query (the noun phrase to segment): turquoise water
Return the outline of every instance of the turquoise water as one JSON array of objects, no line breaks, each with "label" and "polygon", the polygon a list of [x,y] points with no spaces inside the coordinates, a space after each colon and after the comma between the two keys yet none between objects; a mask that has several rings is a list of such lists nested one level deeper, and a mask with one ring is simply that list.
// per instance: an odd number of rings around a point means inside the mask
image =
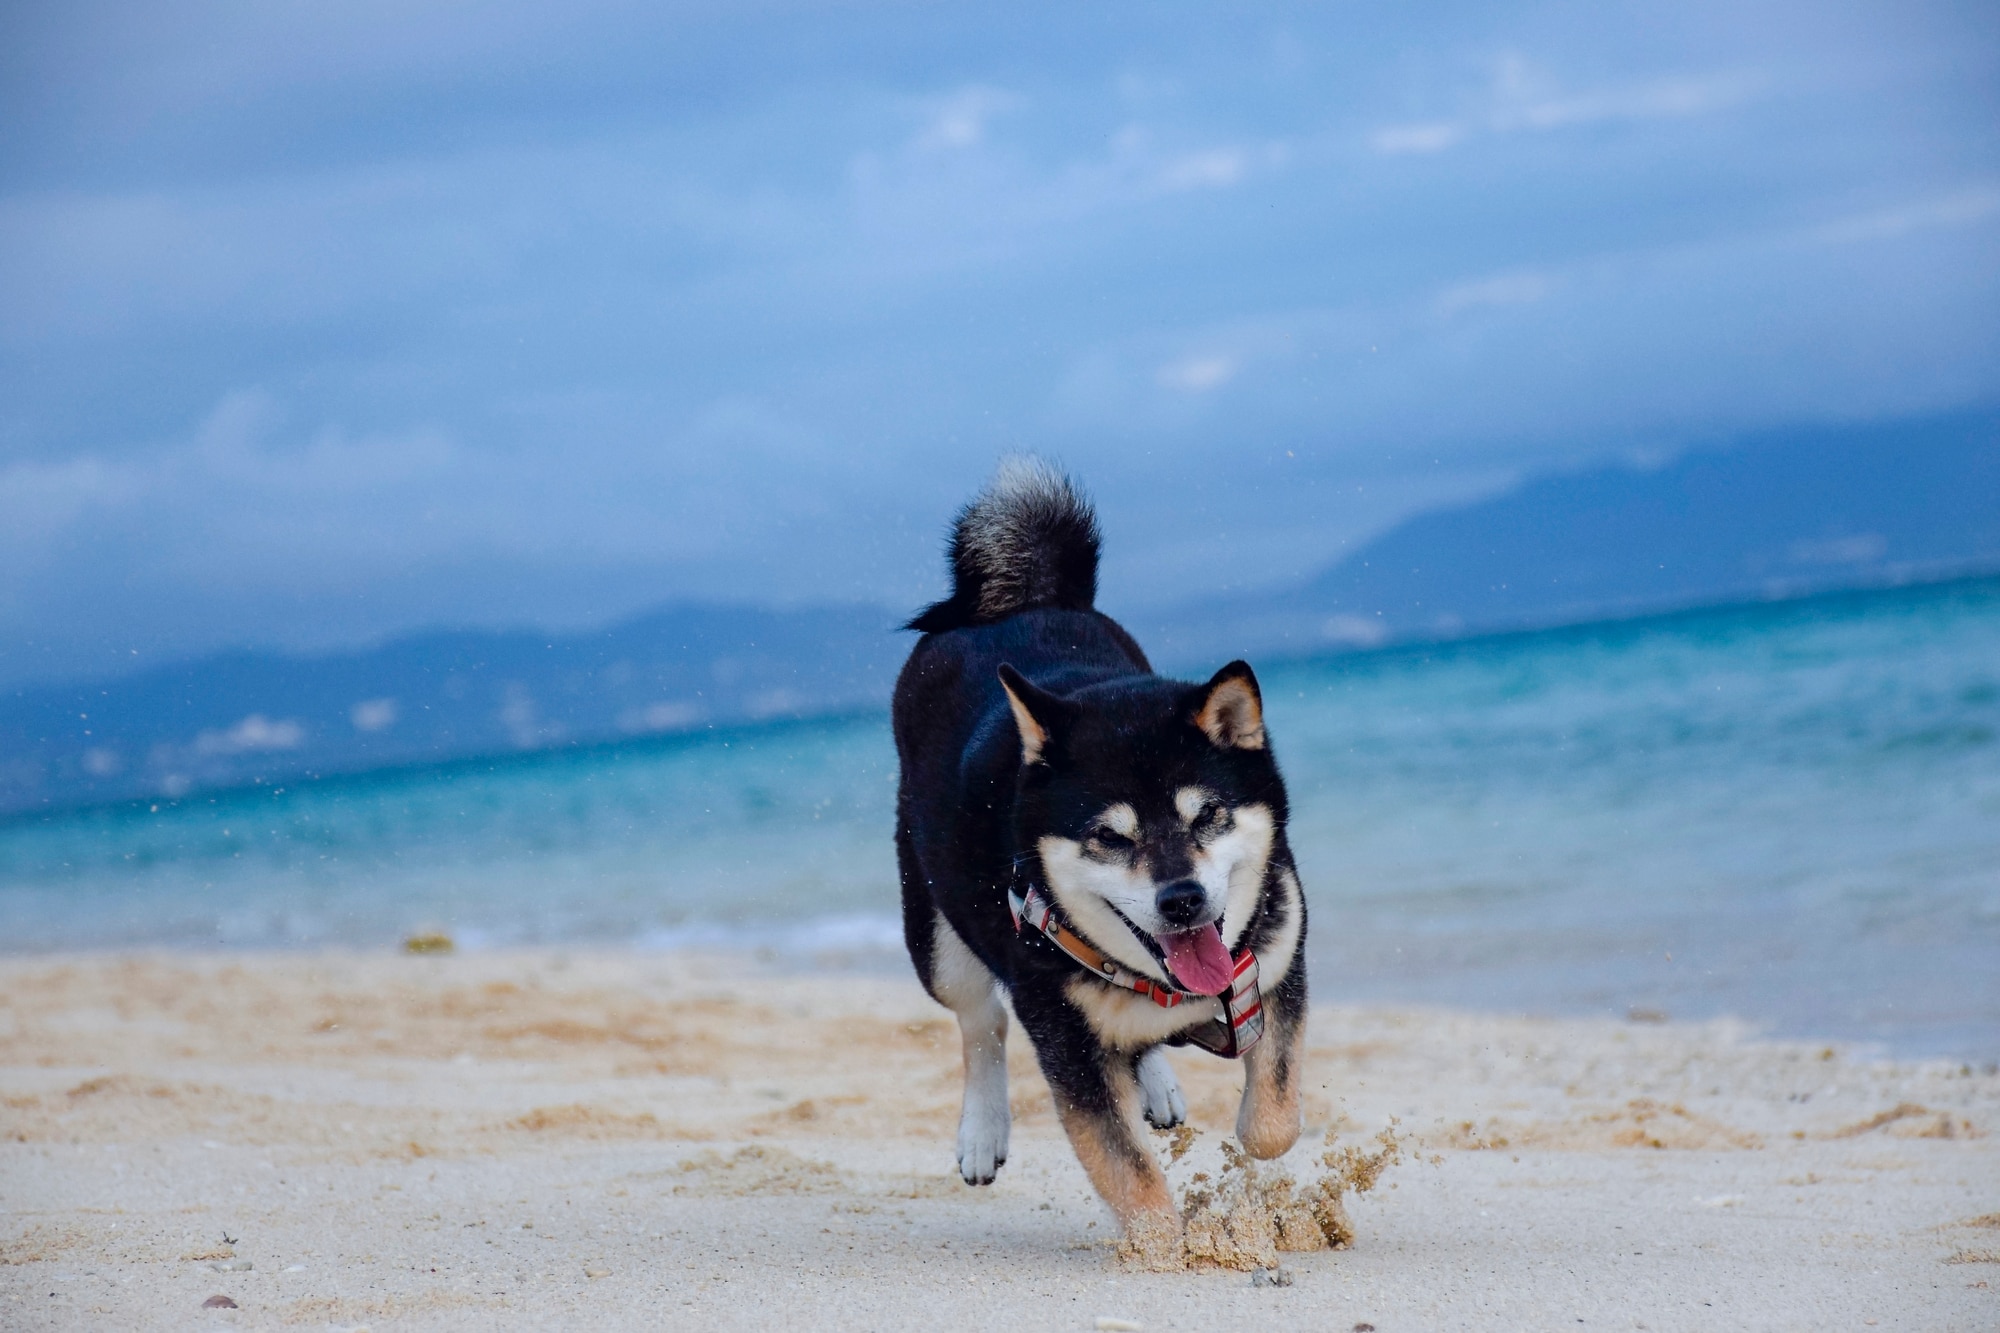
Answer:
[{"label": "turquoise water", "polygon": [[[1312,908],[1312,984],[1323,999],[1410,1001],[1553,1013],[1736,1015],[1774,1032],[1879,1040],[1904,1053],[2000,1058],[2000,580],[1757,606],[1264,667],[1271,730],[1294,797],[1293,837]],[[17,951],[129,945],[388,946],[413,929],[445,927],[469,948],[521,943],[726,944],[898,967],[892,828],[895,770],[886,717],[866,715],[635,746],[550,754],[27,819],[0,825],[0,938]]]}]

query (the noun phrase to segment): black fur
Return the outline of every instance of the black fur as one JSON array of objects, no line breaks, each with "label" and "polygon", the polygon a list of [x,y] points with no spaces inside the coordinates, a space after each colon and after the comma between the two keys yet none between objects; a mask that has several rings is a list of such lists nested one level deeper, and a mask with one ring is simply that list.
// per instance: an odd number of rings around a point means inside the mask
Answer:
[{"label": "black fur", "polygon": [[[1081,839],[1091,818],[1113,801],[1129,802],[1141,816],[1140,855],[1161,883],[1187,861],[1189,836],[1173,807],[1174,791],[1194,782],[1224,795],[1231,808],[1263,803],[1276,821],[1265,892],[1240,945],[1262,947],[1277,930],[1274,884],[1293,862],[1285,836],[1286,794],[1271,749],[1219,745],[1194,720],[1214,687],[1225,680],[1256,682],[1240,662],[1200,685],[1159,677],[1127,631],[1093,608],[1098,541],[1095,517],[1065,481],[1056,500],[1043,488],[1013,517],[989,512],[1020,498],[997,486],[959,516],[952,547],[954,592],[910,623],[928,632],[914,647],[896,685],[893,717],[901,768],[897,836],[907,942],[918,974],[934,997],[938,915],[1005,988],[1059,1103],[1106,1122],[1105,1134],[1120,1151],[1146,1152],[1116,1125],[1111,1069],[1144,1053],[1109,1050],[1064,989],[1081,969],[1040,935],[1015,933],[1006,894],[1017,867],[1039,881],[1038,840],[1047,834]],[[997,531],[1031,534],[1036,546],[1009,552],[1032,567],[1012,583],[1027,593],[1002,616],[980,614],[981,588],[990,588],[996,552],[977,548],[979,536]],[[1268,1040],[1291,1032],[1305,1005],[1303,902],[1299,903],[1299,942],[1282,977],[1266,977]],[[1001,681],[1003,666],[1048,740],[1038,763],[1023,764],[1022,740]],[[1280,1067],[1290,1076],[1289,1052],[1279,1051]]]}]

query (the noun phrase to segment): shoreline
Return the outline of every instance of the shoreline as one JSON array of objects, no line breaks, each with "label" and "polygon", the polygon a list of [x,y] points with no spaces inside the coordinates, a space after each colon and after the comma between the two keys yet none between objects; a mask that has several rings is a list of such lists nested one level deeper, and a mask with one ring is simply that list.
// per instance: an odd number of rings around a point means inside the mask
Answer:
[{"label": "shoreline", "polygon": [[[1706,1011],[1685,992],[1662,994],[1656,978],[1645,975],[1653,955],[1628,949],[1631,967],[1614,1003],[1607,985],[1576,984],[1568,991],[1519,984],[1536,969],[1518,965],[1515,977],[1441,951],[1414,959],[1421,981],[1407,980],[1411,961],[1389,933],[1355,929],[1352,905],[1338,905],[1350,916],[1347,935],[1333,942],[1315,938],[1307,944],[1313,976],[1340,976],[1344,993],[1329,1006],[1339,1010],[1452,1014],[1467,1013],[1534,1022],[1634,1025],[1662,1024],[1729,1032],[1734,1039],[1789,1044],[1834,1044],[1852,1059],[1913,1065],[1943,1062],[2000,1074],[2000,1040],[1971,1012],[1890,1031],[1841,1011],[1845,996],[1823,997],[1816,1009],[1831,1021],[1808,1027],[1798,1013],[1762,1013],[1731,1007]],[[434,935],[450,942],[449,952],[458,959],[531,959],[542,965],[569,958],[618,960],[639,967],[685,957],[720,956],[759,974],[913,983],[899,915],[863,909],[781,921],[691,921],[627,937],[588,937],[557,943],[519,944],[472,927],[428,925],[370,940],[309,938],[281,943],[224,943],[198,939],[89,943],[44,948],[0,946],[0,967],[128,958],[206,966],[220,960],[286,962],[304,966],[329,958],[376,959],[399,952],[398,940]],[[1399,993],[1384,984],[1383,958],[1392,953],[1405,974]],[[1482,994],[1481,1002],[1462,1003],[1437,982],[1448,974],[1465,983],[1448,989]],[[1455,933],[1447,942],[1459,945],[1470,930]]]},{"label": "shoreline", "polygon": [[[110,952],[0,958],[0,1316],[8,1327],[135,1326],[563,1326],[1090,1327],[1098,1315],[1191,1330],[1231,1317],[1326,1328],[1569,1325],[1600,1327],[1991,1327],[2000,1313],[2000,1076],[1946,1061],[1874,1060],[1841,1045],[1751,1038],[1739,1025],[1516,1018],[1403,1006],[1316,1006],[1306,1035],[1306,1136],[1281,1165],[1302,1179],[1329,1128],[1356,1146],[1393,1122],[1409,1153],[1368,1196],[1350,1197],[1352,1248],[1283,1256],[1293,1285],[1254,1288],[1245,1272],[1142,1273],[1117,1260],[1109,1215],[1087,1190],[1018,1030],[1009,1038],[1016,1146],[995,1187],[973,1191],[953,1171],[959,1047],[949,1016],[905,976],[784,969],[757,957],[564,948],[463,954]],[[1201,1054],[1175,1053],[1199,1144],[1173,1178],[1212,1165],[1234,1114],[1240,1070]],[[239,1308],[203,1311],[212,1294]]]}]

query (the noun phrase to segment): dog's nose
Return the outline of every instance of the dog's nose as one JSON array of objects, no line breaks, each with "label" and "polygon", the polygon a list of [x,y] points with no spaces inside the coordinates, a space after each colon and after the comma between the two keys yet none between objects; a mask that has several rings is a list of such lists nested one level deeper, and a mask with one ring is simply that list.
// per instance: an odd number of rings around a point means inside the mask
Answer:
[{"label": "dog's nose", "polygon": [[1206,908],[1206,891],[1197,881],[1181,880],[1157,890],[1156,907],[1161,917],[1171,926],[1185,928],[1193,926]]}]

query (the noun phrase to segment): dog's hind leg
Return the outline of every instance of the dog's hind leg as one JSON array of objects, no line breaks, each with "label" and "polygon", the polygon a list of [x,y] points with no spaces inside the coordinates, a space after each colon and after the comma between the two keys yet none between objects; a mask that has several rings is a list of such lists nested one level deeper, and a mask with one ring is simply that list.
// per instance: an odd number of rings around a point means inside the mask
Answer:
[{"label": "dog's hind leg", "polygon": [[1170,1129],[1183,1123],[1187,1115],[1184,1096],[1163,1048],[1155,1046],[1135,1060],[1134,1070],[1140,1094],[1144,1117],[1149,1124],[1158,1129]]},{"label": "dog's hind leg", "polygon": [[970,1185],[990,1184],[1008,1156],[1011,1119],[1008,1097],[1006,1057],[1007,1014],[996,979],[938,913],[934,917],[930,981],[931,994],[955,1012],[961,1030],[965,1085],[957,1143],[958,1162],[962,1178]]}]

